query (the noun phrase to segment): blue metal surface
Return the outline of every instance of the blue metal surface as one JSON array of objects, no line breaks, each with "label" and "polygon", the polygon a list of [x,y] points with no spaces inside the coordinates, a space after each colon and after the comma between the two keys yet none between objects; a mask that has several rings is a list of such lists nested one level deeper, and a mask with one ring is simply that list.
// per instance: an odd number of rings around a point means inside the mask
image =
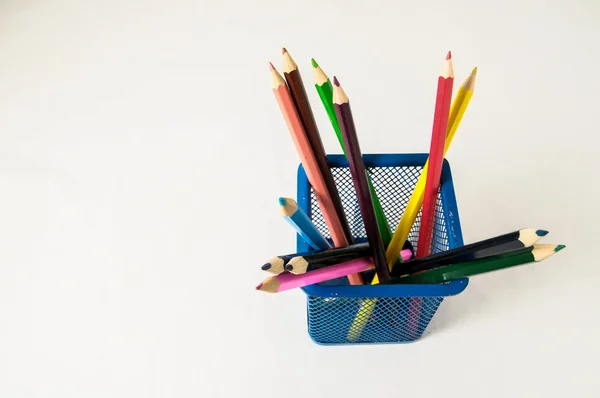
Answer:
[{"label": "blue metal surface", "polygon": [[[308,333],[315,343],[328,345],[347,344],[371,344],[400,343],[414,341],[421,336],[444,298],[462,292],[468,284],[468,278],[437,285],[378,285],[350,286],[346,277],[301,288],[307,295]],[[365,154],[363,158],[389,223],[393,231],[398,223],[427,158],[428,154]],[[432,248],[434,253],[463,245],[462,234],[449,163],[444,161],[436,211]],[[356,243],[366,241],[364,227],[345,155],[329,155],[328,160]],[[297,203],[302,208],[326,239],[330,236],[302,166],[298,170],[298,184]],[[370,318],[364,320],[364,328],[358,339],[351,341],[347,338],[349,329],[364,301],[369,298],[378,298]],[[408,238],[416,251],[420,221],[419,213]],[[305,241],[298,236],[297,251],[302,252],[311,250]],[[420,302],[420,311],[416,314],[409,311],[410,303]]]}]

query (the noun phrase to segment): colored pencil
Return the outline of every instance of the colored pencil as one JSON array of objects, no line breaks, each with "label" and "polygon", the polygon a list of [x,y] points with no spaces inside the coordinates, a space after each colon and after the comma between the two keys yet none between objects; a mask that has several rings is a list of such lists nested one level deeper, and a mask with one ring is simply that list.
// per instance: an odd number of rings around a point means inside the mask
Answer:
[{"label": "colored pencil", "polygon": [[[343,228],[335,210],[335,208],[313,152],[292,99],[291,95],[283,78],[271,63],[269,64],[271,72],[271,86],[280,109],[290,132],[308,179],[312,187],[335,246],[340,247],[347,246],[348,242],[343,231]],[[361,274],[355,274],[347,276],[351,284],[363,284],[363,279]]]},{"label": "colored pencil", "polygon": [[363,161],[350,106],[348,97],[341,86],[338,80],[334,76],[334,85],[333,100],[337,118],[347,153],[348,162],[359,204],[360,209],[377,274],[379,278],[382,282],[389,282],[391,278],[385,259],[385,253],[375,214],[372,198],[368,186],[365,167]]},{"label": "colored pencil", "polygon": [[566,247],[563,245],[537,244],[532,246],[532,249],[528,248],[483,258],[468,262],[450,265],[416,274],[410,275],[404,277],[394,278],[394,283],[430,284],[441,283],[467,277],[533,262],[540,262]]},{"label": "colored pencil", "polygon": [[287,255],[277,256],[271,258],[264,264],[261,267],[262,270],[272,274],[277,275],[283,272],[285,268],[288,263],[292,258],[296,257],[296,254],[291,254]]},{"label": "colored pencil", "polygon": [[435,219],[435,211],[444,155],[444,151],[452,94],[454,75],[452,64],[451,53],[448,52],[443,70],[438,78],[438,84],[430,149],[428,162],[429,166],[426,178],[425,190],[424,197],[417,249],[416,258],[424,257],[430,253],[431,244]]},{"label": "colored pencil", "polygon": [[[361,246],[361,248],[342,254],[335,256],[327,256],[328,252],[337,249],[332,249],[315,254],[311,253],[303,256],[297,256],[290,259],[285,267],[286,271],[296,274],[301,274],[348,261],[369,256],[370,252],[370,247],[366,244],[352,245],[355,246]],[[410,249],[403,249],[401,253],[403,261],[409,260],[413,254]]]},{"label": "colored pencil", "polygon": [[303,210],[299,208],[295,200],[288,198],[279,197],[279,201],[280,209],[283,216],[289,223],[314,250],[322,250],[331,248],[331,246],[310,220],[308,216]]},{"label": "colored pencil", "polygon": [[[347,157],[347,154],[342,135],[341,134],[333,102],[333,88],[330,80],[313,58],[312,60],[313,72],[315,87],[328,116],[344,155]],[[380,201],[368,173],[367,174],[368,181],[378,225],[384,247],[387,248],[392,238],[392,232],[384,212]]]},{"label": "colored pencil", "polygon": [[[386,251],[386,258],[389,267],[393,267],[397,257],[404,243],[407,239],[409,233],[423,204],[425,184],[429,166],[429,160],[427,160],[410,198],[394,233],[391,241]],[[475,87],[477,71],[477,67],[475,67],[459,89],[452,104],[448,121],[448,128],[444,150],[444,156],[446,155],[462,119],[470,103]]]},{"label": "colored pencil", "polygon": [[255,289],[271,293],[275,293],[300,287],[318,283],[357,273],[363,272],[373,268],[373,263],[364,259],[357,259],[351,261],[316,270],[300,275],[296,275],[286,272],[284,272],[276,276],[270,276],[257,286]]},{"label": "colored pencil", "polygon": [[341,200],[330,169],[317,125],[315,121],[311,106],[307,96],[300,72],[297,65],[287,50],[283,47],[282,51],[283,67],[284,76],[288,86],[306,135],[316,159],[320,171],[332,199],[333,203],[344,233],[349,244],[353,244],[353,238],[343,208]]},{"label": "colored pencil", "polygon": [[[389,245],[386,250],[386,261],[390,270],[393,270],[399,254],[405,242],[423,203],[424,193],[429,166],[429,160],[427,160],[424,167]],[[476,79],[477,68],[474,68],[470,75],[461,86],[452,105],[448,122],[448,130],[446,140],[444,147],[444,155],[448,150],[464,114],[470,102],[473,92]],[[376,299],[368,299],[362,304],[352,324],[348,334],[348,340],[354,340],[359,338],[375,306]],[[377,274],[371,283],[373,285],[378,283]]]},{"label": "colored pencil", "polygon": [[529,228],[516,231],[452,249],[428,256],[403,263],[393,268],[392,272],[392,276],[400,276],[420,272],[450,264],[462,263],[475,260],[481,258],[505,253],[533,245],[543,237],[547,235],[548,231]]}]

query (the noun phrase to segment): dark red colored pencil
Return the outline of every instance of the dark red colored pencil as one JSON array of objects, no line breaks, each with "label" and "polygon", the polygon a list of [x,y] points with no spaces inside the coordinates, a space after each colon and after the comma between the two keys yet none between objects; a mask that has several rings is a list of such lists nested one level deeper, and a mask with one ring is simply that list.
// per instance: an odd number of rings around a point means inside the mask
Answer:
[{"label": "dark red colored pencil", "polygon": [[367,237],[371,251],[378,278],[381,283],[391,282],[391,277],[386,261],[384,249],[381,236],[377,222],[372,199],[370,192],[365,169],[352,115],[348,97],[340,85],[338,80],[334,76],[333,101],[341,133],[347,153],[347,157],[364,224]]},{"label": "dark red colored pencil", "polygon": [[326,155],[320,135],[305,89],[300,72],[297,65],[287,50],[283,47],[282,52],[284,76],[289,87],[292,98],[297,110],[304,128],[307,137],[332,200],[336,212],[342,226],[343,232],[349,244],[353,244],[353,239],[349,225],[343,209],[342,203],[329,166],[326,157]]}]

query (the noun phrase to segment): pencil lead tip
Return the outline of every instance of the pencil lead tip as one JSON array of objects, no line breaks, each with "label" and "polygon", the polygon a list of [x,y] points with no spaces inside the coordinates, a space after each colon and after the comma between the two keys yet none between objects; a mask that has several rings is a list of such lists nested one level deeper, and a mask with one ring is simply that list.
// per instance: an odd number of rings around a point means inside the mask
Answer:
[{"label": "pencil lead tip", "polygon": [[319,67],[318,63],[316,62],[314,58],[311,58],[311,62],[314,69],[315,68]]},{"label": "pencil lead tip", "polygon": [[285,270],[289,272],[293,271],[293,267],[294,269],[293,265],[292,265],[288,263],[287,265],[286,263]]},{"label": "pencil lead tip", "polygon": [[287,201],[286,200],[285,198],[281,197],[278,200],[278,201],[281,206],[285,206]]},{"label": "pencil lead tip", "polygon": [[260,284],[256,286],[256,290],[261,290],[262,286],[263,288],[263,283],[261,282]]},{"label": "pencil lead tip", "polygon": [[450,60],[452,58],[451,51],[448,51],[446,58],[446,60]]},{"label": "pencil lead tip", "polygon": [[474,75],[476,75],[478,70],[478,68],[476,65],[473,69],[471,74]]},{"label": "pencil lead tip", "polygon": [[264,271],[265,271],[271,268],[271,264],[269,263],[264,263],[266,264],[262,265],[261,269]]},{"label": "pencil lead tip", "polygon": [[336,76],[334,76],[333,81],[334,85],[338,86],[339,88],[340,84]]},{"label": "pencil lead tip", "polygon": [[286,48],[284,47],[282,47],[282,52],[281,50],[282,55],[286,54],[288,52]]},{"label": "pencil lead tip", "polygon": [[541,237],[546,236],[549,232],[550,231],[544,230],[537,230],[536,233],[536,235]]},{"label": "pencil lead tip", "polygon": [[269,68],[271,71],[275,70],[275,68],[271,62],[269,62]]},{"label": "pencil lead tip", "polygon": [[553,250],[556,252],[557,252],[565,248],[567,246],[563,245],[557,245],[555,249]]}]

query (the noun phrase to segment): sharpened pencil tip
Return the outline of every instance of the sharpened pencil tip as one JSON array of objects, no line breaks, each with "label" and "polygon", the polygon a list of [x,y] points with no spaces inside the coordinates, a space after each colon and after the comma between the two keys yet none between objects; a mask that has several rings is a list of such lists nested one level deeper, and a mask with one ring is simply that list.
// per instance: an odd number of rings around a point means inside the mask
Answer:
[{"label": "sharpened pencil tip", "polygon": [[278,200],[278,201],[281,206],[285,206],[287,202],[285,198],[281,197]]},{"label": "sharpened pencil tip", "polygon": [[311,58],[311,63],[313,68],[318,68],[319,66],[317,62],[316,62],[314,58]]},{"label": "sharpened pencil tip", "polygon": [[452,56],[451,53],[451,51],[448,51],[446,58],[446,60],[450,60]]},{"label": "sharpened pencil tip", "polygon": [[567,246],[563,245],[557,245],[554,251],[557,252],[565,248]]},{"label": "sharpened pencil tip", "polygon": [[294,268],[293,265],[292,265],[288,263],[287,265],[286,263],[285,270],[289,272],[293,271]]},{"label": "sharpened pencil tip", "polygon": [[477,75],[478,68],[479,67],[475,66],[472,71],[471,74],[475,76],[476,75]]},{"label": "sharpened pencil tip", "polygon": [[260,284],[256,286],[256,290],[261,290],[261,289],[263,285],[262,281]]},{"label": "sharpened pencil tip", "polygon": [[339,81],[338,81],[337,77],[334,76],[333,80],[334,84],[335,85],[339,87],[340,85]]},{"label": "sharpened pencil tip", "polygon": [[271,263],[264,263],[266,264],[262,265],[261,269],[264,271],[269,270],[271,267],[272,266]]},{"label": "sharpened pencil tip", "polygon": [[271,62],[269,62],[269,68],[271,71],[275,70],[275,68]]},{"label": "sharpened pencil tip", "polygon": [[286,48],[284,47],[282,47],[282,52],[281,50],[282,55],[288,52]]},{"label": "sharpened pencil tip", "polygon": [[536,233],[536,235],[541,237],[546,236],[549,232],[545,230],[537,230]]}]

